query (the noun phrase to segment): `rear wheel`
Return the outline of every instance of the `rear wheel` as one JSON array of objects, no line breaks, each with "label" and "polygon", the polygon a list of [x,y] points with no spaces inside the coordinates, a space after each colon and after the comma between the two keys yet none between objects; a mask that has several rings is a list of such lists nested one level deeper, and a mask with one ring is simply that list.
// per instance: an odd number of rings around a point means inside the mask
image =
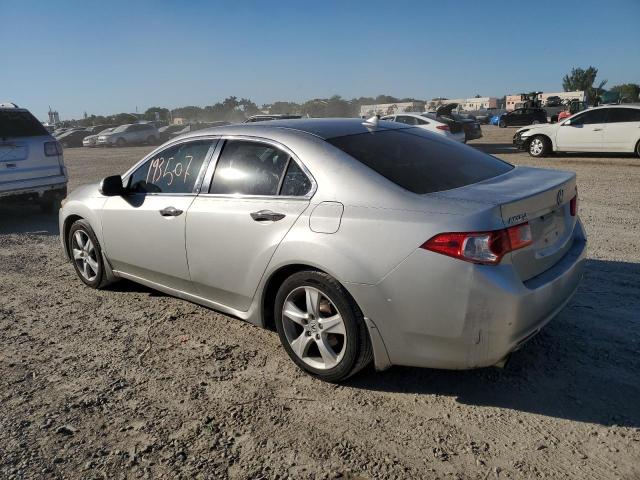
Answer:
[{"label": "rear wheel", "polygon": [[101,249],[100,245],[89,223],[85,220],[77,220],[71,227],[67,238],[68,250],[76,273],[85,284],[93,288],[100,289],[110,283],[105,272]]},{"label": "rear wheel", "polygon": [[640,157],[640,139],[636,145],[636,147],[635,152],[638,157]]},{"label": "rear wheel", "polygon": [[329,275],[314,271],[303,271],[290,276],[281,286],[276,297],[275,306],[275,323],[282,345],[292,360],[303,370],[325,381],[336,382],[344,380],[365,367],[372,360],[372,351],[362,312],[342,285]]},{"label": "rear wheel", "polygon": [[506,128],[506,122],[504,120],[500,120],[499,123],[499,127],[502,128]]},{"label": "rear wheel", "polygon": [[529,154],[533,157],[542,157],[546,156],[549,152],[551,148],[550,142],[548,138],[543,136],[536,136],[531,139],[528,146]]}]

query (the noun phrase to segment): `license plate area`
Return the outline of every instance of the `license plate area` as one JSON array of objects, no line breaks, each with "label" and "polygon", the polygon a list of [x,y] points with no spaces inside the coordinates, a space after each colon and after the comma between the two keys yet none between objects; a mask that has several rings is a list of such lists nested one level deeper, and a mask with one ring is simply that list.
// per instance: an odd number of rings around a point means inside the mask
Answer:
[{"label": "license plate area", "polygon": [[541,258],[555,253],[559,247],[563,245],[566,232],[566,225],[564,219],[564,207],[561,208],[539,217],[535,223],[534,235],[535,241],[536,258]]}]

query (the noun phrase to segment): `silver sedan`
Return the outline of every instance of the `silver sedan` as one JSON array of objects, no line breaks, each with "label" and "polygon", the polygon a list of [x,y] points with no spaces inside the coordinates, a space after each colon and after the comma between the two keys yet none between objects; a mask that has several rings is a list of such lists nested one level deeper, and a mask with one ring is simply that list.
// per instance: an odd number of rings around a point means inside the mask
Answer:
[{"label": "silver sedan", "polygon": [[379,371],[392,365],[461,369],[499,365],[561,310],[577,288],[582,275],[586,238],[578,215],[575,173],[515,166],[419,128],[374,119],[367,121],[356,119],[298,119],[234,125],[193,132],[160,146],[125,173],[73,191],[60,211],[61,244],[84,284],[99,289],[118,279],[128,279],[277,331],[285,351],[300,368],[327,381],[341,381],[372,362]]}]

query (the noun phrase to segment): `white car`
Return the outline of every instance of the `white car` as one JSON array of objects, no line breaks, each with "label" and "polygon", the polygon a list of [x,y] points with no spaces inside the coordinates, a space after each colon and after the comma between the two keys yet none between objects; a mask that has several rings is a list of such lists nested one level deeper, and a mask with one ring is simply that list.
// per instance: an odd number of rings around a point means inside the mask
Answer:
[{"label": "white car", "polygon": [[454,126],[454,131],[452,131],[452,127],[449,125],[433,118],[431,114],[425,113],[403,113],[381,117],[381,120],[394,121],[418,127],[444,136],[450,139],[460,142],[465,142],[465,133],[461,126],[459,129]]},{"label": "white car", "polygon": [[50,213],[58,210],[60,202],[67,194],[67,171],[64,164],[62,146],[29,111],[12,103],[0,103],[0,205],[13,201],[20,203],[36,202],[44,212]]},{"label": "white car", "polygon": [[534,157],[542,157],[552,152],[586,152],[635,153],[640,157],[640,105],[609,105],[593,108],[579,112],[568,118],[555,124],[544,124],[527,126],[518,130],[513,139],[513,144],[520,149],[526,150]]}]

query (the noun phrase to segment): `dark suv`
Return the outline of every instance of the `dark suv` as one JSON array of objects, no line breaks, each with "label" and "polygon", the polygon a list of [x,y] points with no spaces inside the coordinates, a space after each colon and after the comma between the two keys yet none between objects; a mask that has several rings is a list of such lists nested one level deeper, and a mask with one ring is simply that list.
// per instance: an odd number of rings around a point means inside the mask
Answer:
[{"label": "dark suv", "polygon": [[506,113],[501,116],[499,123],[499,127],[504,128],[510,126],[525,126],[533,124],[547,123],[547,114],[545,110],[541,108],[529,107],[519,108],[511,112]]}]

